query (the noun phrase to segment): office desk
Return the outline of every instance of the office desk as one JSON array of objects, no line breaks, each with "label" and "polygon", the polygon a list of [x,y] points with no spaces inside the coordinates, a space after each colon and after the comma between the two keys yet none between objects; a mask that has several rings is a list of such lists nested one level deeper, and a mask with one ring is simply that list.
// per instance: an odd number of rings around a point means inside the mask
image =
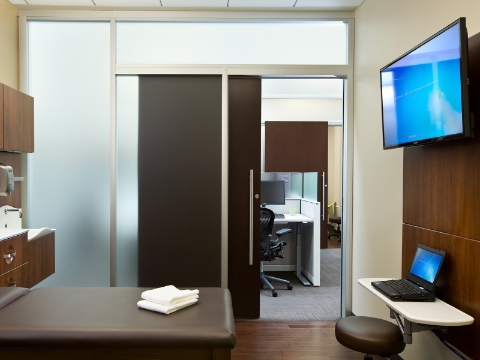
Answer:
[{"label": "office desk", "polygon": [[[390,311],[390,317],[396,320],[404,337],[404,342],[408,344],[412,344],[412,333],[416,332],[439,329],[445,332],[448,326],[459,326],[473,324],[474,318],[437,298],[434,302],[414,302],[392,301],[374,288],[372,287],[371,282],[375,281],[390,280],[379,278],[364,278],[358,280],[358,283],[385,302]],[[399,317],[403,317],[403,322]]]},{"label": "office desk", "polygon": [[305,286],[309,286],[312,284],[301,274],[302,264],[301,257],[302,259],[301,231],[301,224],[306,223],[313,222],[313,219],[304,215],[300,214],[291,215],[289,214],[284,214],[285,218],[275,218],[274,224],[286,224],[290,223],[295,225],[296,240],[297,252],[296,269],[294,274],[301,282]]}]

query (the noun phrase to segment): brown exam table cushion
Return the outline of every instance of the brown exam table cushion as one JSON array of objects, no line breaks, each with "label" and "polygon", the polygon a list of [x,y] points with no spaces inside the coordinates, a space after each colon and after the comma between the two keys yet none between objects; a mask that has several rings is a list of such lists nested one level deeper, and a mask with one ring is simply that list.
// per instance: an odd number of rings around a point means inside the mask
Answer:
[{"label": "brown exam table cushion", "polygon": [[[139,295],[148,288],[77,288],[40,288],[29,292],[0,309],[0,347],[46,347],[80,346],[100,347],[199,348],[233,348],[235,344],[235,328],[229,290],[218,288],[199,288],[199,300],[196,304],[168,315],[137,308],[136,303],[141,299]],[[4,291],[0,296],[0,304],[2,296],[6,296]]]}]

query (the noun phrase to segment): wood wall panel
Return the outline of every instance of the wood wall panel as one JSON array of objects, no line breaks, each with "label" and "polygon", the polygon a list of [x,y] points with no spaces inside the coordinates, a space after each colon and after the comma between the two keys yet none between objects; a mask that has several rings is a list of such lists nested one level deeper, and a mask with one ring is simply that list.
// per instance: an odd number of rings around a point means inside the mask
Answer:
[{"label": "wood wall panel", "polygon": [[472,358],[476,359],[480,358],[480,342],[471,340],[480,338],[480,279],[478,275],[480,268],[480,168],[480,71],[480,33],[469,39],[470,110],[475,113],[475,125],[477,136],[473,139],[456,140],[451,142],[404,149],[402,263],[402,275],[406,276],[416,248],[419,243],[428,246],[446,251],[447,255],[438,283],[437,296],[441,299],[465,312],[475,318],[474,325],[449,328],[449,333],[444,336],[447,341]]},{"label": "wood wall panel", "polygon": [[[328,122],[269,122],[265,123],[265,172],[318,172],[320,167],[326,168],[325,173],[328,169]],[[318,154],[326,154],[327,163],[322,162],[323,156],[319,157]]]},{"label": "wood wall panel", "polygon": [[446,251],[447,255],[443,264],[436,290],[437,297],[475,318],[474,324],[468,326],[450,327],[447,334],[443,335],[446,340],[469,356],[473,359],[480,359],[480,343],[470,341],[480,338],[480,281],[478,263],[480,256],[480,242],[469,239],[403,224],[402,263],[402,277],[406,276],[418,244],[421,244]]},{"label": "wood wall panel", "polygon": [[[7,152],[0,152],[0,163],[11,166],[13,170],[15,177],[21,177],[21,154],[17,153]],[[5,205],[9,205],[17,208],[21,208],[21,194],[22,182],[14,182],[14,189],[13,193],[9,196],[0,196],[0,207]]]},{"label": "wood wall panel", "polygon": [[[322,200],[323,189],[322,172],[324,172],[327,186],[328,172],[328,122],[269,121],[265,123],[265,172],[318,172],[317,193],[317,201],[322,202],[323,210],[326,214],[327,210],[326,200]],[[328,248],[328,232],[327,228],[328,220],[328,215],[321,222],[320,248]],[[325,188],[325,197],[329,191]]]},{"label": "wood wall panel", "polygon": [[0,83],[0,148],[4,148],[4,142],[3,137],[4,139],[4,85]]},{"label": "wood wall panel", "polygon": [[468,238],[480,239],[480,200],[480,165],[480,137],[475,139],[458,140],[447,143],[404,149],[404,194],[403,223],[410,224]]}]

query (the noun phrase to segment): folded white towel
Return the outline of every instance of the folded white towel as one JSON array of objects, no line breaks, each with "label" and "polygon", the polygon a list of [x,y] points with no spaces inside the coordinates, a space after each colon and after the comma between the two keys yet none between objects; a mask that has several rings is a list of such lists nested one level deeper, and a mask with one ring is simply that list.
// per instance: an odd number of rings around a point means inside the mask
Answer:
[{"label": "folded white towel", "polygon": [[141,295],[142,299],[152,302],[167,306],[175,305],[179,303],[184,302],[189,300],[198,299],[199,290],[180,290],[173,285],[169,285],[163,287],[151,290],[144,291]]},{"label": "folded white towel", "polygon": [[147,310],[159,312],[165,314],[169,314],[186,307],[190,306],[194,304],[199,300],[197,299],[192,299],[190,300],[178,303],[175,305],[171,306],[167,306],[160,304],[151,302],[146,300],[142,300],[137,303],[137,307],[145,309]]}]

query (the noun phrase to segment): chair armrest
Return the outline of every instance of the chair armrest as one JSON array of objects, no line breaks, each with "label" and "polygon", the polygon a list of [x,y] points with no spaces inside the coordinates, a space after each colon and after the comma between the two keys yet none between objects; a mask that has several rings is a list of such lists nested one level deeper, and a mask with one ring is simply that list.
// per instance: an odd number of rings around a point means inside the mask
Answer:
[{"label": "chair armrest", "polygon": [[279,237],[292,232],[292,230],[293,229],[287,228],[279,230],[276,233],[277,236]]}]

